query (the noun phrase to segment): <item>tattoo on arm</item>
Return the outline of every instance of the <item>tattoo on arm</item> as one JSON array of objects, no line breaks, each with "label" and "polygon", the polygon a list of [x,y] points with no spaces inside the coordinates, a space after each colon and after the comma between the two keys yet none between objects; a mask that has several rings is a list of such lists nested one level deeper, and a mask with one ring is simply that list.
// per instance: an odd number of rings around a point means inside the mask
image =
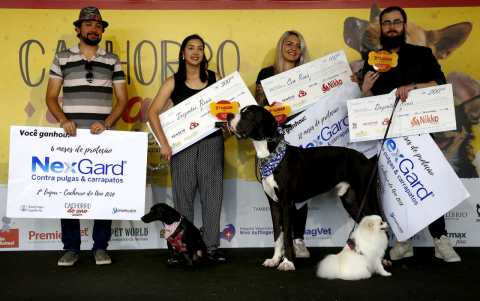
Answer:
[{"label": "tattoo on arm", "polygon": [[262,86],[260,85],[262,84],[256,84],[255,97],[256,100],[258,105],[262,107],[264,107],[268,105],[268,102],[266,97]]}]

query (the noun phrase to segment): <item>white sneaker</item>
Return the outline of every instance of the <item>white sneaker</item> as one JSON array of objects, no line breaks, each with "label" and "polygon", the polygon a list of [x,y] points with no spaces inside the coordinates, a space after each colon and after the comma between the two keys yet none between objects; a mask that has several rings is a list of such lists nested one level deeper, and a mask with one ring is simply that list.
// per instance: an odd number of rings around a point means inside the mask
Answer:
[{"label": "white sneaker", "polygon": [[442,235],[439,239],[435,238],[434,240],[435,248],[435,257],[442,259],[447,262],[459,262],[462,260],[454,250],[452,246],[448,237],[444,235]]},{"label": "white sneaker", "polygon": [[411,238],[403,242],[399,242],[397,239],[394,246],[390,251],[390,256],[391,260],[399,260],[403,258],[412,257],[413,255],[413,249],[412,240]]},{"label": "white sneaker", "polygon": [[306,247],[305,243],[304,243],[303,239],[294,239],[294,243],[293,244],[295,256],[297,258],[310,258],[310,254]]}]

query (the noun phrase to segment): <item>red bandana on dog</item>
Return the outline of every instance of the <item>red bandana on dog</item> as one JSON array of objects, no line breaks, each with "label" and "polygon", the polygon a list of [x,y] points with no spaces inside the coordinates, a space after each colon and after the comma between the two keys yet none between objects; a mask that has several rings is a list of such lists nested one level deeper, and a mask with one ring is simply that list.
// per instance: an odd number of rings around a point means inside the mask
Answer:
[{"label": "red bandana on dog", "polygon": [[180,252],[183,253],[188,251],[186,246],[187,245],[182,242],[183,233],[183,229],[182,231],[177,231],[177,229],[182,220],[183,216],[182,215],[180,220],[169,225],[168,224],[164,224],[165,228],[165,239],[176,249]]}]

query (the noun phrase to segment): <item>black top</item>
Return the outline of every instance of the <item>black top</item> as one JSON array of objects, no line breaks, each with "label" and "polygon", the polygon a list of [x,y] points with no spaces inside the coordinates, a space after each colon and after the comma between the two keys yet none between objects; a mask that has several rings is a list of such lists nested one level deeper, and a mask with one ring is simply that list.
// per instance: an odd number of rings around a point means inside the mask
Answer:
[{"label": "black top", "polygon": [[256,84],[261,84],[261,80],[262,80],[266,79],[275,75],[275,70],[273,66],[268,66],[270,67],[263,68],[259,73],[257,79]]},{"label": "black top", "polygon": [[184,100],[189,98],[206,88],[215,83],[216,79],[215,72],[207,70],[208,74],[208,82],[206,87],[202,89],[192,89],[188,87],[185,83],[185,81],[181,79],[178,73],[174,73],[174,79],[175,83],[174,85],[174,89],[170,97],[175,106],[177,105],[184,101]]},{"label": "black top", "polygon": [[[405,44],[400,49],[397,53],[398,55],[398,65],[392,68],[388,71],[380,75],[370,91],[375,95],[389,94],[393,89],[411,84],[412,82],[419,83],[427,83],[434,80],[439,86],[446,83],[445,76],[431,49],[427,47]],[[364,77],[368,71],[375,71],[373,67],[368,64],[368,60],[365,61],[362,73]]]},{"label": "black top", "polygon": [[[178,73],[174,73],[174,89],[170,97],[174,105],[178,105],[185,100],[193,96],[216,82],[215,72],[207,70],[208,74],[208,82],[206,87],[202,89],[192,89],[188,87],[185,83],[185,81],[181,79]],[[203,139],[222,135],[222,131],[216,131],[204,138]]]}]

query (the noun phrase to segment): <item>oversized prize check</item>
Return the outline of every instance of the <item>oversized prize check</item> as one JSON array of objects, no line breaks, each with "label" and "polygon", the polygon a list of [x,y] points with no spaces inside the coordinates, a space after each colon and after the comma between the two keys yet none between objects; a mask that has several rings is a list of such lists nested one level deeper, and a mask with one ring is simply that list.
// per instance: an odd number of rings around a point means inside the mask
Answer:
[{"label": "oversized prize check", "polygon": [[7,216],[19,218],[66,218],[122,220],[139,220],[145,213],[145,177],[147,160],[148,134],[143,132],[105,131],[98,135],[92,135],[89,130],[77,129],[77,137],[69,137],[62,128],[11,126],[10,139],[9,177],[7,203]]},{"label": "oversized prize check", "polygon": [[[236,71],[170,109],[159,116],[163,131],[172,150],[172,154],[177,153],[219,129],[214,123],[220,120],[210,113],[210,103],[224,100],[237,102],[241,108],[250,105],[256,105],[256,102],[238,72]],[[157,142],[161,147],[158,138],[154,135]],[[149,123],[147,123],[153,133]]]},{"label": "oversized prize check", "polygon": [[[451,84],[442,85],[415,90],[410,91],[407,99],[404,103],[400,100],[395,110],[393,118],[388,134],[388,138],[438,132],[452,130],[456,130],[456,122],[453,96]],[[350,100],[347,102],[350,125],[350,140],[354,142],[383,139],[388,124],[391,116],[394,103],[396,98],[394,93],[364,98]]]},{"label": "oversized prize check", "polygon": [[291,107],[292,115],[301,112],[322,98],[337,87],[350,80],[352,73],[343,49],[328,55],[261,81],[265,94],[270,104],[288,102]]}]

